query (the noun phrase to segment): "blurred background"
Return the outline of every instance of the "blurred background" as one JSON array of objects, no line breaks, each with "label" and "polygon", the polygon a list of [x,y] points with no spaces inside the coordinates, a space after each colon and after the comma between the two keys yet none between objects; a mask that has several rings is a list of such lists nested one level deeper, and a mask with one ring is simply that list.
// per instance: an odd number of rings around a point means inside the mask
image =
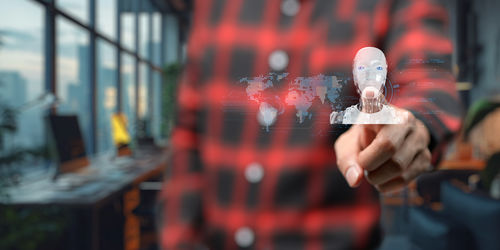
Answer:
[{"label": "blurred background", "polygon": [[[184,62],[192,7],[190,1],[169,0],[0,0],[0,245],[0,249],[157,249],[155,225],[155,198],[160,187],[165,160],[162,152],[168,145],[168,135],[171,128],[177,78]],[[454,51],[452,66],[457,79],[457,88],[468,114],[464,119],[464,129],[450,147],[441,167],[445,171],[413,184],[402,193],[383,198],[383,221],[390,238],[383,243],[382,248],[410,246],[406,243],[422,230],[442,221],[443,202],[440,191],[442,180],[458,179],[473,193],[492,153],[485,155],[481,145],[465,140],[463,134],[467,129],[471,131],[487,117],[498,109],[496,95],[500,95],[500,2],[493,0],[457,0],[448,2]],[[57,125],[75,124],[75,119],[55,122],[46,117],[76,117],[75,140],[68,142],[58,140]],[[85,178],[70,176],[67,172],[87,172],[98,167],[113,178],[103,179],[87,173]],[[480,126],[482,131],[500,131],[498,121]],[[500,179],[491,168],[489,180]],[[499,138],[498,134],[484,133],[479,136]],[[427,224],[416,223],[438,216]],[[492,233],[500,232],[499,228],[491,227]],[[448,235],[445,230],[434,235]],[[414,212],[415,207],[425,210]],[[61,148],[69,148],[66,153]],[[466,203],[465,198],[458,201]]]},{"label": "blurred background", "polygon": [[[156,192],[165,166],[161,152],[172,124],[173,102],[176,81],[184,58],[189,19],[188,5],[159,0],[0,0],[0,200],[0,249],[123,249],[154,248],[156,236],[152,217]],[[112,114],[120,114],[126,121],[125,132],[113,127]],[[73,140],[59,141],[66,134],[58,134],[57,126],[64,126]],[[62,175],[75,170],[90,172],[81,177]],[[122,145],[112,138],[121,132],[126,138]],[[48,116],[73,119],[47,121]],[[115,175],[114,179],[95,177],[108,174]],[[101,169],[104,174],[95,174],[94,168]],[[140,246],[141,228],[144,233]],[[53,144],[58,145],[54,153]],[[142,200],[139,208],[140,193]]]},{"label": "blurred background", "polygon": [[[167,67],[182,62],[185,39],[187,16],[175,12],[166,1],[102,0],[15,1],[1,0],[0,44],[1,54],[0,69],[2,105],[17,109],[31,102],[33,107],[24,109],[18,113],[17,129],[16,133],[7,144],[15,144],[19,146],[43,146],[46,142],[44,126],[38,125],[48,108],[55,113],[76,113],[79,117],[88,152],[93,154],[107,151],[112,147],[110,130],[104,124],[109,124],[110,114],[119,111],[124,112],[132,124],[129,129],[131,133],[136,133],[137,122],[144,126],[140,132],[158,139],[164,138],[166,133],[161,127],[166,121],[161,119],[163,75]],[[45,94],[51,94],[57,98],[57,105],[36,105],[37,100]]]}]

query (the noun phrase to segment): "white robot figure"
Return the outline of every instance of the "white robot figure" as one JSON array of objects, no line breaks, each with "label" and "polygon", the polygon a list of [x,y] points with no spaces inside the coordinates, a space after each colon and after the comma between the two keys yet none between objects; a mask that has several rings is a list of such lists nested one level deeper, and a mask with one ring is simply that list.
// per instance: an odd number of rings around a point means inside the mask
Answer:
[{"label": "white robot figure", "polygon": [[358,51],[354,59],[353,68],[353,77],[355,85],[360,96],[360,103],[347,108],[345,111],[339,112],[334,111],[330,115],[330,124],[396,124],[401,123],[403,117],[399,113],[396,109],[386,104],[385,99],[382,93],[385,85],[387,73],[387,65],[385,55],[380,49],[373,47],[364,47]]}]

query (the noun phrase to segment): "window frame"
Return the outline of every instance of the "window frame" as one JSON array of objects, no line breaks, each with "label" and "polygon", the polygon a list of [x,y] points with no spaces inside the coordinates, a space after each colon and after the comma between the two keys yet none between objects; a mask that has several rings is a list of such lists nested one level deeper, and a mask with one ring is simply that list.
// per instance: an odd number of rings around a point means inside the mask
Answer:
[{"label": "window frame", "polygon": [[[148,14],[148,20],[149,30],[147,39],[150,44],[153,38],[153,13],[161,13],[161,36],[160,51],[154,51],[153,46],[149,45],[146,57],[142,57],[139,48],[139,41],[140,30],[139,21],[140,7],[142,0],[133,0],[133,6],[135,27],[135,42],[133,50],[122,44],[122,31],[121,12],[123,1],[116,0],[115,27],[114,26],[115,38],[111,38],[97,26],[97,0],[87,0],[89,8],[88,12],[89,18],[88,23],[80,21],[81,20],[57,6],[56,0],[29,0],[43,6],[45,10],[45,27],[46,33],[44,39],[45,46],[44,50],[45,64],[45,90],[57,96],[58,92],[57,85],[57,38],[56,17],[62,17],[69,22],[82,28],[90,34],[89,55],[90,100],[91,106],[91,133],[89,145],[90,150],[89,154],[94,155],[101,152],[97,152],[97,116],[98,112],[97,93],[97,68],[98,64],[96,55],[97,51],[97,41],[100,39],[116,48],[117,51],[115,61],[116,65],[117,93],[116,98],[117,112],[122,112],[122,55],[125,54],[131,55],[135,61],[135,76],[134,83],[137,94],[139,89],[140,75],[139,65],[146,64],[147,68],[148,102],[148,126],[152,126],[153,119],[150,115],[155,113],[154,108],[161,109],[161,105],[155,108],[152,92],[154,85],[153,73],[160,73],[163,77],[163,66],[173,61],[167,59],[166,51],[180,51],[180,41],[171,45],[177,48],[166,47],[169,45],[166,41],[166,29],[169,27],[168,22],[174,14],[168,6],[162,6],[156,1],[150,0]],[[161,53],[161,65],[155,65],[153,53]],[[135,124],[139,118],[137,113],[139,104],[138,99],[139,95],[136,94],[135,106],[136,118]],[[57,114],[57,108],[52,108],[49,112],[52,114]],[[178,20],[175,21],[176,28],[180,29]],[[154,136],[151,133],[146,136]],[[150,127],[146,131],[151,131]],[[180,40],[179,36],[176,40]]]}]

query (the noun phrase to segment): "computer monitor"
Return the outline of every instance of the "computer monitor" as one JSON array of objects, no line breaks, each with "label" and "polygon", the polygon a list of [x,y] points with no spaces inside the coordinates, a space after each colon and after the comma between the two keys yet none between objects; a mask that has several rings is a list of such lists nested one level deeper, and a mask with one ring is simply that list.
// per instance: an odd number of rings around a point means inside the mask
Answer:
[{"label": "computer monitor", "polygon": [[75,172],[87,167],[90,165],[85,148],[85,144],[82,135],[77,116],[75,115],[49,115],[47,118],[47,123],[51,136],[51,146],[58,163],[58,167],[55,178],[56,177],[61,174]]}]

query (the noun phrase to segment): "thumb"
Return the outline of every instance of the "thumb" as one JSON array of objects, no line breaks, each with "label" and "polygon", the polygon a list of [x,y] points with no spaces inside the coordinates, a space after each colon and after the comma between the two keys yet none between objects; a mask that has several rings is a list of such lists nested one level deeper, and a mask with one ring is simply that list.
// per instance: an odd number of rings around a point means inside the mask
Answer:
[{"label": "thumb", "polygon": [[335,151],[337,159],[337,165],[340,171],[343,175],[346,180],[351,187],[356,187],[360,184],[363,177],[363,170],[358,163],[358,156],[361,150],[359,143],[359,136],[362,128],[355,125],[350,129],[338,138],[335,143]]}]

